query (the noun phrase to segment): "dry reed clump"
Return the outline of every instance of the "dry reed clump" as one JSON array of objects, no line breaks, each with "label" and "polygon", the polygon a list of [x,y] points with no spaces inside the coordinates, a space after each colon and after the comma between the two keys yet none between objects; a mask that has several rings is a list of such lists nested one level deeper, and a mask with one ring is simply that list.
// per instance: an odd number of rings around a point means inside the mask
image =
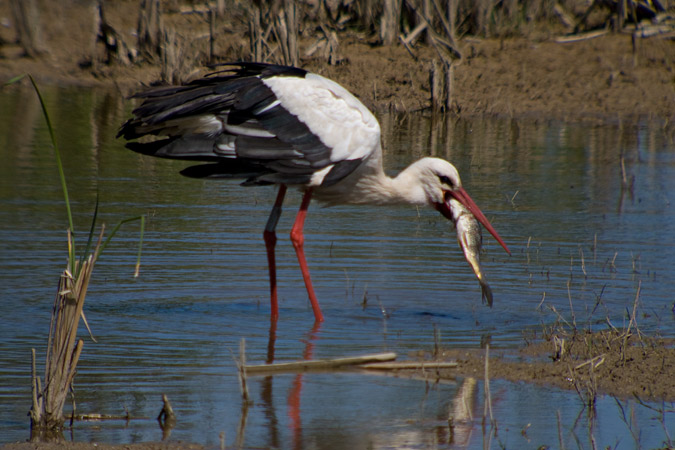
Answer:
[{"label": "dry reed clump", "polygon": [[[40,377],[36,375],[35,350],[32,350],[32,406],[30,411],[31,427],[31,440],[47,440],[58,439],[65,422],[63,410],[68,394],[72,389],[72,383],[76,373],[76,368],[84,343],[83,339],[76,339],[80,316],[86,323],[83,307],[91,275],[101,247],[104,229],[102,228],[95,249],[87,258],[81,261],[68,261],[68,266],[60,276],[52,312],[45,368],[44,389]],[[70,229],[68,235],[69,249],[73,246]]]}]

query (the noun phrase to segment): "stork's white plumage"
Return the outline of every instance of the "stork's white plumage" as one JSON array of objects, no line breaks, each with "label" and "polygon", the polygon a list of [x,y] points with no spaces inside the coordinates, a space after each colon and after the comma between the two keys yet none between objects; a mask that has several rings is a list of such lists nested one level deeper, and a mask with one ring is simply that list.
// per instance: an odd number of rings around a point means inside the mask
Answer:
[{"label": "stork's white plumage", "polygon": [[440,158],[421,158],[392,179],[383,172],[379,124],[371,112],[347,90],[333,81],[298,68],[258,63],[227,64],[225,69],[183,86],[156,88],[134,95],[144,101],[133,113],[134,117],[123,125],[118,135],[130,140],[149,135],[164,137],[148,142],[129,142],[126,146],[137,152],[157,157],[209,162],[185,169],[180,173],[195,178],[245,178],[244,185],[279,184],[279,191],[264,232],[269,264],[272,321],[278,319],[275,259],[276,227],[287,186],[297,186],[304,191],[302,203],[291,232],[291,239],[295,248],[316,321],[322,321],[323,317],[312,285],[303,250],[303,226],[309,204],[312,197],[329,204],[390,204],[405,203],[435,208],[448,219],[452,218],[449,204],[452,197],[464,204],[508,252],[506,245],[464,189],[455,167]]}]

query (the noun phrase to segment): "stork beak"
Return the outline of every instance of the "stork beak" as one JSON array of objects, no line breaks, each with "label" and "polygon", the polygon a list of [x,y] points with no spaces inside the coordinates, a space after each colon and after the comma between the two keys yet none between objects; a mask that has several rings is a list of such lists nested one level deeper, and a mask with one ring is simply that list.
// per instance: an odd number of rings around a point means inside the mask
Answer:
[{"label": "stork beak", "polygon": [[451,191],[446,191],[445,199],[444,203],[437,205],[437,208],[442,215],[448,219],[453,220],[453,217],[450,206],[450,200],[454,198],[467,208],[483,226],[497,241],[510,256],[511,253],[506,244],[473,200],[463,188],[459,188]]}]

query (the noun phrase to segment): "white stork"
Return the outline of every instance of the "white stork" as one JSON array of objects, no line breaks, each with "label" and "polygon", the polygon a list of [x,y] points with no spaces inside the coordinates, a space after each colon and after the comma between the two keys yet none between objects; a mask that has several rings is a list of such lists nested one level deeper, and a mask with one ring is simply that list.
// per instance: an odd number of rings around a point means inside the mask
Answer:
[{"label": "white stork", "polygon": [[403,203],[434,208],[451,220],[450,199],[455,198],[467,207],[509,254],[507,246],[465,190],[454,166],[439,158],[425,157],[415,162],[392,179],[383,172],[379,125],[373,114],[353,95],[334,81],[298,68],[258,63],[225,64],[225,69],[181,86],[155,88],[133,95],[144,100],[133,112],[134,116],[123,125],[118,135],[129,140],[151,135],[164,137],[149,141],[127,143],[127,147],[136,152],[157,157],[209,162],[187,168],[180,173],[194,178],[244,178],[243,186],[279,184],[278,194],[263,234],[268,257],[271,303],[271,320],[276,322],[278,315],[275,257],[276,229],[287,186],[297,187],[304,192],[300,208],[290,234],[297,256],[316,321],[324,319],[313,288],[303,249],[303,226],[312,197],[329,205],[340,204],[390,205]]}]

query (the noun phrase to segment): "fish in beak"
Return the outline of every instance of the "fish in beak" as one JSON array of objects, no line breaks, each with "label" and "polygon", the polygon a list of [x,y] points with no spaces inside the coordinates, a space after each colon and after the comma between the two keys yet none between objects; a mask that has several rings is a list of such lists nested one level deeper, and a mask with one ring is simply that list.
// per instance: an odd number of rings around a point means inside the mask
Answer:
[{"label": "fish in beak", "polygon": [[453,222],[456,228],[458,243],[478,280],[481,287],[482,300],[491,308],[493,304],[493,294],[480,265],[480,253],[482,245],[482,234],[479,222],[488,230],[506,251],[510,254],[508,247],[475,203],[463,188],[450,191],[446,191],[444,203],[436,206],[440,213]]},{"label": "fish in beak", "polygon": [[[452,206],[451,204],[453,199],[459,203],[483,225],[504,249],[510,256],[511,253],[506,244],[473,200],[462,187],[452,190],[445,191],[445,198],[443,203],[437,204],[436,209],[445,217],[455,223],[456,219],[453,214]],[[458,208],[456,205],[455,207],[456,211]]]}]

